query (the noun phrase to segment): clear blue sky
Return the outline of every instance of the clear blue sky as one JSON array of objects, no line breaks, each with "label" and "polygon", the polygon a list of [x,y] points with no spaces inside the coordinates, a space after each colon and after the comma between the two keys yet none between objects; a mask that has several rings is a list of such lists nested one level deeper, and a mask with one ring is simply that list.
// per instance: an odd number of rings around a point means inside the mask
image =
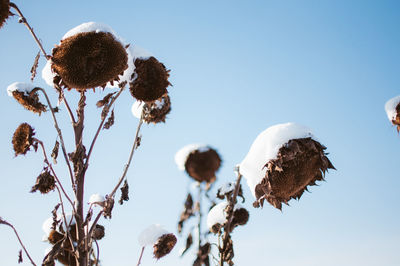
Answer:
[{"label": "clear blue sky", "polygon": [[[42,1],[16,1],[49,51],[68,30],[84,22],[93,21],[109,24],[123,39],[152,51],[171,71],[171,86],[172,112],[164,125],[148,125],[144,126],[142,145],[135,156],[133,165],[128,174],[132,200],[122,206],[115,206],[112,221],[100,221],[106,228],[106,238],[100,241],[102,265],[135,265],[140,251],[137,240],[140,231],[152,223],[160,223],[174,232],[190,180],[174,163],[174,153],[183,146],[192,143],[206,143],[216,148],[223,158],[223,165],[218,175],[218,185],[234,178],[233,167],[243,159],[255,137],[270,125],[292,121],[308,126],[328,149],[329,157],[337,169],[328,173],[325,181],[304,195],[299,202],[294,201],[281,212],[268,205],[261,209],[252,209],[253,199],[245,183],[246,205],[250,210],[250,222],[233,233],[236,265],[313,266],[398,266],[400,262],[398,249],[400,242],[399,179],[400,138],[389,122],[384,111],[385,102],[400,93],[400,31],[400,1],[345,0],[327,1],[151,1]],[[47,244],[40,242],[43,233],[40,227],[57,201],[56,193],[44,196],[28,193],[43,165],[40,153],[14,158],[11,142],[13,131],[22,122],[29,122],[36,130],[36,136],[44,142],[49,151],[57,138],[50,115],[46,113],[40,117],[26,111],[7,95],[6,87],[15,81],[29,82],[31,65],[38,49],[26,29],[12,17],[0,31],[0,75],[2,126],[0,133],[1,160],[0,215],[15,225],[36,261],[40,262]],[[93,193],[107,194],[120,175],[127,158],[137,121],[129,112],[133,101],[127,90],[115,108],[116,120],[111,130],[102,132],[87,175],[87,198]],[[9,228],[2,226],[0,232],[0,265],[17,265],[18,242]],[[108,90],[88,93],[86,144],[92,139],[100,114],[94,103],[106,94]],[[142,265],[190,265],[195,254],[187,254],[184,259],[178,259],[178,251],[185,239],[180,239],[171,255],[157,262],[151,258],[150,249],[145,253]],[[71,127],[66,114],[60,112],[59,117],[69,151],[72,151]],[[57,169],[64,182],[69,180],[60,157]],[[56,94],[38,77],[34,84],[46,87],[56,103]],[[74,102],[76,93],[72,91],[66,94]],[[40,60],[40,71],[46,61]]]}]

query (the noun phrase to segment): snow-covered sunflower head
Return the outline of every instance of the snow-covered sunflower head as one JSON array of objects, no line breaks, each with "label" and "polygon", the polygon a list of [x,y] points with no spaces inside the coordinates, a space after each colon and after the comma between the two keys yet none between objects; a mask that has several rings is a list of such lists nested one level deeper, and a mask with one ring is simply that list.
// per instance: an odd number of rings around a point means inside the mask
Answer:
[{"label": "snow-covered sunflower head", "polygon": [[391,99],[385,104],[385,108],[388,118],[391,122],[393,125],[397,126],[397,131],[400,132],[400,95]]},{"label": "snow-covered sunflower head", "polygon": [[135,71],[132,75],[131,80],[129,83],[130,91],[133,97],[134,97],[138,100],[148,102],[154,101],[158,99],[162,96],[167,93],[167,87],[171,84],[168,80],[170,70],[167,70],[165,66],[154,57],[152,56],[145,58],[136,58],[134,62],[135,67]]},{"label": "snow-covered sunflower head", "polygon": [[4,24],[4,23],[10,15],[10,4],[9,0],[0,0],[0,29]]},{"label": "snow-covered sunflower head", "polygon": [[37,88],[32,84],[28,83],[16,82],[11,84],[7,87],[7,91],[8,95],[14,98],[20,104],[26,109],[37,114],[41,115],[42,112],[46,112],[47,110],[46,106],[40,102],[38,93],[36,92]]},{"label": "snow-covered sunflower head", "polygon": [[125,45],[119,40],[107,26],[91,22],[85,23],[73,29],[66,34],[58,45],[52,50],[51,65],[51,69],[56,75],[54,81],[60,85],[70,89],[74,88],[79,91],[84,91],[88,89],[99,87],[105,87],[107,83],[112,83],[119,80],[119,75],[122,75],[128,67],[128,56]]},{"label": "snow-covered sunflower head", "polygon": [[25,155],[30,149],[30,148],[34,143],[33,135],[34,136],[35,135],[34,130],[28,123],[21,123],[15,131],[13,135],[12,141],[13,147],[15,154],[15,156],[21,155]]},{"label": "snow-covered sunflower head", "polygon": [[253,205],[256,207],[263,206],[264,199],[276,208],[281,209],[283,203],[288,204],[288,200],[300,198],[307,187],[317,184],[314,182],[324,180],[324,174],[329,169],[335,169],[331,162],[326,156],[325,147],[316,140],[308,128],[292,123],[274,125],[261,133],[254,142],[245,158],[240,165],[240,172],[247,180],[247,182],[256,200]]},{"label": "snow-covered sunflower head", "polygon": [[159,259],[170,253],[174,247],[177,241],[177,239],[175,235],[171,233],[164,229],[161,225],[157,224],[151,225],[141,232],[138,239],[139,240],[139,244],[143,247],[149,246],[153,246],[153,254],[156,259]]},{"label": "snow-covered sunflower head", "polygon": [[216,173],[219,169],[222,161],[219,155],[216,150],[206,145],[196,144],[191,144],[184,147],[177,152],[175,156],[175,161],[179,169],[186,171],[188,175],[194,179],[199,182],[203,182],[212,183],[216,180]]}]

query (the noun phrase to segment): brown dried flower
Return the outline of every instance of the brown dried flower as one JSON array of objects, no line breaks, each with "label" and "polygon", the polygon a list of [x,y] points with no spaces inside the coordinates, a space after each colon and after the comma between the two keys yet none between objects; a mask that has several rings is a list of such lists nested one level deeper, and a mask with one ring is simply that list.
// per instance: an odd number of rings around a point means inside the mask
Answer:
[{"label": "brown dried flower", "polygon": [[392,120],[393,125],[397,126],[397,132],[400,132],[400,102],[396,107],[396,114],[395,119]]},{"label": "brown dried flower", "polygon": [[233,230],[233,228],[239,225],[244,225],[248,222],[249,216],[249,212],[244,208],[238,208],[234,210],[233,217],[231,225],[231,230]]},{"label": "brown dried flower", "polygon": [[28,94],[24,92],[16,90],[12,92],[12,96],[26,109],[33,112],[39,114],[40,116],[42,112],[46,112],[47,111],[46,106],[39,101],[39,97],[37,93],[35,92]]},{"label": "brown dried flower", "polygon": [[9,0],[0,0],[0,28],[2,27],[4,23],[10,15],[10,5]]},{"label": "brown dried flower", "polygon": [[324,151],[326,148],[318,142],[309,137],[307,138],[293,139],[279,149],[277,158],[269,161],[265,166],[267,169],[266,174],[262,181],[255,188],[255,193],[257,200],[254,204],[255,207],[262,206],[265,199],[276,208],[281,209],[283,203],[288,204],[289,199],[300,199],[304,191],[307,190],[307,186],[315,185],[316,181],[324,180],[323,176],[328,169],[335,169],[332,164],[326,156],[327,155]]},{"label": "brown dried flower", "polygon": [[53,245],[55,244],[64,238],[64,235],[59,232],[55,230],[51,230],[49,235],[48,238],[49,243],[53,244]]},{"label": "brown dried flower", "polygon": [[197,257],[193,264],[193,266],[203,266],[201,265],[209,266],[210,264],[209,254],[211,250],[211,246],[210,243],[207,242],[199,248],[197,255]]},{"label": "brown dried flower", "polygon": [[216,179],[215,173],[219,168],[221,164],[221,159],[219,155],[216,150],[210,148],[206,150],[201,150],[197,149],[191,152],[188,156],[185,165],[185,169],[188,174],[197,181],[201,182],[205,181],[208,183],[213,183]]},{"label": "brown dried flower", "polygon": [[104,226],[97,224],[96,224],[95,228],[93,230],[93,235],[92,233],[93,238],[97,240],[101,240],[105,235],[105,230]]},{"label": "brown dried flower", "polygon": [[33,136],[35,135],[34,130],[30,125],[26,123],[21,123],[18,127],[14,133],[13,136],[12,140],[13,148],[15,152],[15,156],[22,155],[20,154],[24,155],[29,151],[31,146],[34,145],[34,141]]},{"label": "brown dried flower", "polygon": [[158,100],[151,102],[145,102],[143,106],[143,120],[147,123],[152,123],[157,124],[155,123],[165,122],[166,117],[167,115],[171,110],[171,103],[170,98],[166,93],[165,95],[158,99]]},{"label": "brown dried flower", "polygon": [[119,80],[118,75],[121,75],[128,66],[127,61],[127,52],[123,45],[109,32],[93,32],[87,32],[79,33],[62,40],[60,44],[53,49],[52,54],[52,70],[61,77],[60,81],[62,85],[70,89],[74,88],[80,91],[101,86],[104,87],[107,83]]},{"label": "brown dried flower", "polygon": [[171,84],[168,80],[170,70],[167,70],[163,64],[159,62],[156,58],[152,57],[146,59],[136,59],[134,63],[135,65],[135,72],[132,76],[132,81],[129,83],[131,95],[138,100],[149,102],[150,101],[154,101],[158,99],[167,92],[167,87]]},{"label": "brown dried flower", "polygon": [[162,235],[154,245],[153,248],[153,253],[155,258],[159,259],[170,253],[171,251],[174,247],[177,241],[177,239],[174,234],[170,233],[171,234],[166,234]]},{"label": "brown dried flower", "polygon": [[53,175],[52,176],[48,169],[45,169],[37,178],[36,183],[32,188],[30,192],[35,192],[38,190],[43,194],[45,194],[55,189],[55,179]]}]

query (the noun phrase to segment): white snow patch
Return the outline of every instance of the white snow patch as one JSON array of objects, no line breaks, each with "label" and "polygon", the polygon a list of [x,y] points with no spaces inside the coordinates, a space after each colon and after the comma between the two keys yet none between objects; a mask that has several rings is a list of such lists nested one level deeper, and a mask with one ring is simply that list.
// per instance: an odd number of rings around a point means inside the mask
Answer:
[{"label": "white snow patch", "polygon": [[62,38],[62,40],[66,39],[67,38],[80,33],[91,32],[97,32],[95,33],[104,32],[108,32],[114,35],[115,38],[119,41],[123,43],[122,39],[119,37],[111,27],[107,25],[102,23],[92,22],[87,22],[79,25],[68,31]]},{"label": "white snow patch", "polygon": [[51,67],[51,60],[48,60],[45,65],[43,69],[42,70],[42,78],[49,86],[54,87],[54,85],[53,80],[56,75],[52,70]]},{"label": "white snow patch", "polygon": [[[44,232],[46,237],[48,237],[53,229],[50,227],[52,227],[53,219],[54,218],[50,217],[44,221],[42,225],[42,229]],[[62,223],[62,227],[65,232],[66,228],[66,225],[65,227],[64,219],[62,213],[58,213],[57,216],[57,220],[61,220],[57,227]],[[65,217],[68,224],[73,225],[75,224],[75,218],[71,215],[73,214],[66,214],[66,217]],[[58,228],[56,228],[56,231],[58,231]]]},{"label": "white snow patch", "polygon": [[201,152],[205,152],[211,149],[207,145],[201,144],[189,144],[180,149],[175,155],[175,161],[179,169],[183,171],[185,170],[185,164],[187,159],[190,154],[196,150],[198,150]]},{"label": "white snow patch", "polygon": [[266,168],[264,167],[266,163],[273,159],[276,159],[279,149],[291,139],[307,138],[308,137],[315,139],[309,128],[295,123],[285,123],[272,126],[260,133],[253,143],[248,153],[244,159],[240,164],[240,173],[247,179],[247,183],[254,197],[255,197],[255,188],[265,176],[266,172]]},{"label": "white snow patch", "polygon": [[8,96],[13,96],[12,92],[16,91],[23,92],[27,95],[29,95],[29,94],[35,87],[33,84],[29,83],[16,82],[11,84],[7,87],[7,90]]},{"label": "white snow patch", "polygon": [[141,116],[144,104],[146,104],[142,101],[136,101],[132,106],[131,111],[133,115],[134,116],[139,119],[141,118]]},{"label": "white snow patch", "polygon": [[387,114],[389,120],[392,121],[396,119],[397,113],[396,108],[397,106],[400,102],[400,95],[393,98],[386,102],[385,106],[385,110]]},{"label": "white snow patch", "polygon": [[219,192],[220,195],[223,195],[228,193],[234,191],[235,187],[236,184],[231,182],[228,182],[226,183],[222,186],[220,187]]},{"label": "white snow patch", "polygon": [[[228,205],[228,201],[223,201],[218,204],[212,208],[209,212],[207,216],[207,227],[211,230],[213,225],[219,224],[223,227],[227,221],[227,216],[226,209]],[[234,207],[234,210],[245,208],[242,205],[237,203]]]},{"label": "white snow patch", "polygon": [[162,235],[168,234],[170,233],[161,226],[162,225],[157,224],[153,224],[141,232],[138,239],[139,243],[142,247],[149,245],[154,245]]},{"label": "white snow patch", "polygon": [[97,204],[101,203],[100,204],[104,202],[105,200],[104,196],[103,196],[99,194],[94,194],[90,196],[89,200],[89,204]]}]

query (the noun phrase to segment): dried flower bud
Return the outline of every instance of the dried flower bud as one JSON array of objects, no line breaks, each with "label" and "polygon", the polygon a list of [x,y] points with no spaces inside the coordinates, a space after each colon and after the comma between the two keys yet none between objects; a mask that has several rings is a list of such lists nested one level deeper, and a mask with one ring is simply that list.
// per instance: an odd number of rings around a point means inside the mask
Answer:
[{"label": "dried flower bud", "polygon": [[233,214],[233,218],[231,226],[231,229],[239,225],[245,225],[248,221],[249,217],[249,213],[245,208],[241,207],[236,209],[235,209]]},{"label": "dried flower bud", "polygon": [[185,170],[191,177],[200,182],[205,181],[212,184],[216,179],[215,173],[219,168],[221,164],[221,159],[216,150],[210,148],[209,150],[205,151],[200,150],[196,150],[189,154],[185,164]]},{"label": "dried flower bud", "polygon": [[4,23],[10,15],[10,5],[9,0],[0,0],[0,29],[4,24]]},{"label": "dried flower bud", "polygon": [[55,189],[55,179],[53,175],[51,175],[48,169],[45,169],[37,178],[36,183],[32,188],[30,192],[35,192],[38,190],[43,194],[45,194]]},{"label": "dried flower bud", "polygon": [[154,101],[158,99],[167,92],[167,88],[170,84],[168,80],[170,70],[167,70],[163,64],[153,57],[147,58],[137,58],[134,63],[135,65],[135,72],[132,76],[129,85],[132,96],[139,100],[148,102],[150,101]]},{"label": "dried flower bud", "polygon": [[174,247],[177,241],[177,239],[174,234],[170,233],[171,234],[166,234],[162,235],[154,245],[153,248],[153,253],[155,258],[159,259],[170,253],[171,251]]},{"label": "dried flower bud", "polygon": [[97,240],[101,240],[105,235],[105,230],[104,226],[97,224],[96,223],[95,229],[94,227],[92,237]]},{"label": "dried flower bud", "polygon": [[118,75],[122,74],[128,66],[127,61],[127,53],[122,43],[117,40],[111,32],[101,32],[92,31],[88,32],[81,32],[61,40],[61,43],[53,49],[52,56],[52,62],[51,69],[61,77],[61,84],[69,89],[74,88],[80,91],[101,86],[105,87],[107,83],[119,80]]},{"label": "dried flower bud", "polygon": [[393,125],[397,126],[397,131],[400,132],[400,95],[391,99],[385,104],[385,108],[387,115],[389,119]]},{"label": "dried flower bud", "polygon": [[137,101],[133,104],[132,109],[132,114],[138,118],[141,118],[143,111],[143,121],[147,123],[152,123],[157,124],[155,123],[165,122],[166,116],[171,110],[171,106],[170,97],[166,94],[157,100],[152,102],[145,102]]},{"label": "dried flower bud", "polygon": [[34,140],[33,137],[35,134],[33,129],[30,125],[26,123],[21,123],[18,127],[14,133],[13,136],[12,140],[13,148],[15,152],[15,156],[22,155],[20,154],[25,155],[30,149],[30,147],[34,144]]}]

